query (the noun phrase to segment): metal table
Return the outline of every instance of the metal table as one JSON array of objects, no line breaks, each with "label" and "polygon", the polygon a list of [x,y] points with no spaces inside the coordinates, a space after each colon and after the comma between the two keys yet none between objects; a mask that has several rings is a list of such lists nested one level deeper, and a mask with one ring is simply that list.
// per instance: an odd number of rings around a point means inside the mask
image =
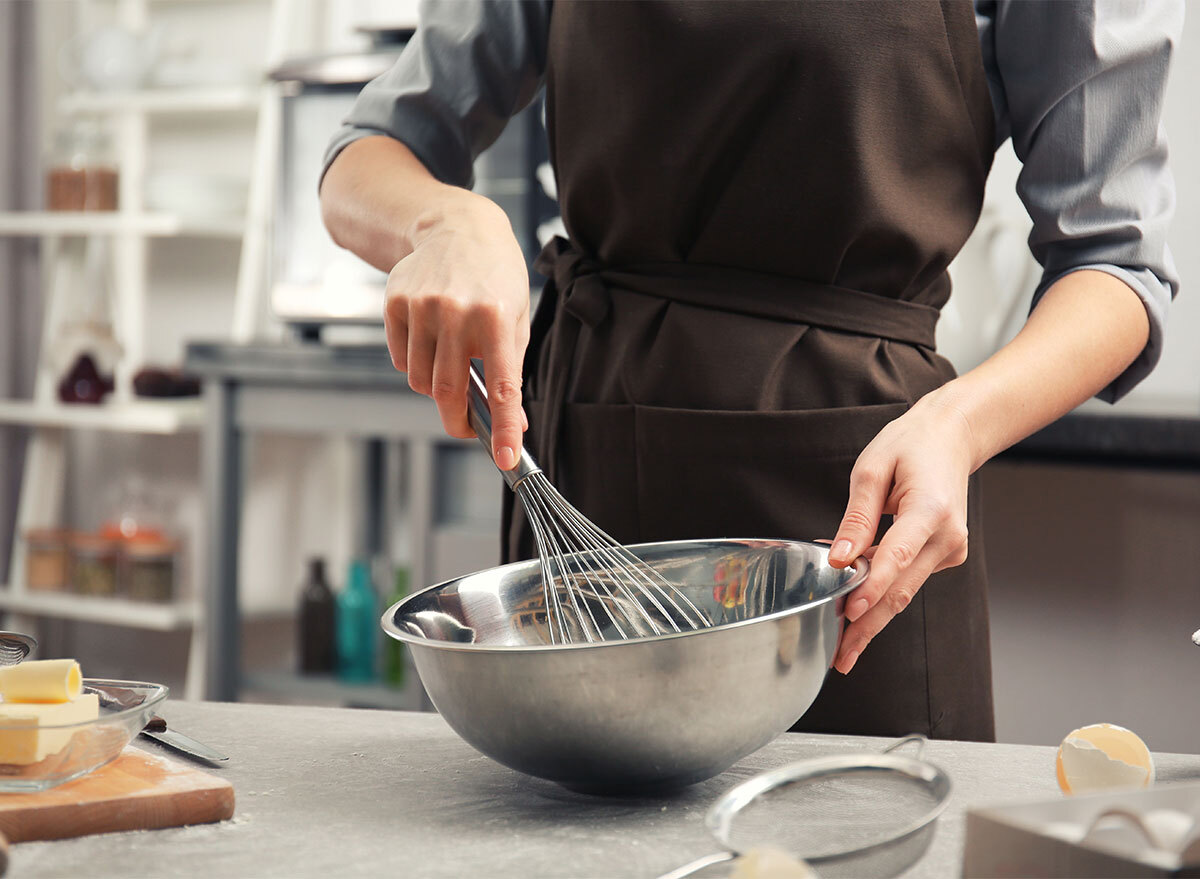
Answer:
[{"label": "metal table", "polygon": [[409,521],[411,544],[410,574],[413,584],[428,583],[430,538],[435,492],[434,451],[439,444],[460,443],[444,434],[435,406],[426,398],[411,392],[405,376],[395,371],[381,346],[251,345],[191,343],[186,352],[185,369],[202,377],[205,412],[201,463],[207,560],[204,589],[205,696],[221,700],[236,700],[239,687],[238,543],[243,469],[242,440],[247,433],[262,431],[324,435],[339,434],[400,443],[406,448]]},{"label": "metal table", "polygon": [[[702,824],[705,809],[723,791],[749,774],[794,760],[825,754],[881,748],[885,739],[786,734],[716,778],[669,797],[608,799],[588,797],[515,773],[478,754],[457,737],[437,714],[210,703],[167,703],[163,712],[171,725],[230,753],[228,767],[217,772],[234,784],[238,803],[233,820],[221,824],[14,845],[11,875],[26,879],[86,875],[90,877],[349,877],[384,876],[510,879],[570,877],[651,877],[715,849]],[[931,741],[924,756],[950,773],[954,789],[927,852],[902,875],[909,879],[940,879],[960,875],[967,808],[1058,796],[1052,747]],[[1159,783],[1200,779],[1200,755],[1155,755]],[[704,875],[727,876],[727,866]],[[791,813],[781,820],[802,820]]]}]

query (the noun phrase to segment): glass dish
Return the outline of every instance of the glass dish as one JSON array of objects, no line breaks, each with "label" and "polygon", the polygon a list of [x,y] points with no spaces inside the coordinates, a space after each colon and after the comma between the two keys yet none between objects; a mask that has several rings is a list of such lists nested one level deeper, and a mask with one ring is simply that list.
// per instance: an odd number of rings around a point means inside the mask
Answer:
[{"label": "glass dish", "polygon": [[[98,679],[83,679],[83,693],[98,693],[100,706],[98,719],[71,724],[38,727],[39,734],[53,736],[52,741],[62,738],[62,744],[41,760],[28,764],[0,763],[0,792],[35,792],[49,789],[80,777],[105,765],[117,758],[125,747],[144,727],[169,692],[165,686],[152,683]],[[8,736],[30,735],[31,726],[0,719],[0,743]]]}]

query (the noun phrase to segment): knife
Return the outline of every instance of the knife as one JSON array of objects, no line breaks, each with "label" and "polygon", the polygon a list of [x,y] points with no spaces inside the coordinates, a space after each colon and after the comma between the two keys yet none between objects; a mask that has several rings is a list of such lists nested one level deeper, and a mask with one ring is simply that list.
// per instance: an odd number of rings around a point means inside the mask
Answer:
[{"label": "knife", "polygon": [[226,762],[229,757],[183,734],[167,728],[166,722],[162,717],[154,715],[140,733],[145,736],[192,757],[214,764],[220,764]]}]

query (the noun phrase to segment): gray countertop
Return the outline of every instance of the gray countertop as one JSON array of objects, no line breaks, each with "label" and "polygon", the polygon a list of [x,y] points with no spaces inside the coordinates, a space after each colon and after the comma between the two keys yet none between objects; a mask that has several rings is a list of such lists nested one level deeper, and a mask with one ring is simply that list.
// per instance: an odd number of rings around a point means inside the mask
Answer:
[{"label": "gray countertop", "polygon": [[[511,771],[474,752],[435,714],[239,704],[171,702],[163,712],[172,726],[231,754],[227,768],[213,771],[233,782],[238,800],[234,819],[220,824],[14,845],[11,877],[284,877],[371,876],[440,877],[652,877],[715,849],[703,826],[704,809],[726,788],[755,772],[806,757],[883,747],[884,739],[786,734],[718,777],[671,797],[620,800],[586,797]],[[904,877],[949,877],[960,875],[965,813],[968,807],[1058,796],[1052,747],[931,741],[923,756],[949,772],[955,789],[929,849]],[[1160,782],[1200,779],[1200,755],[1155,755]],[[728,875],[726,866],[703,875]]]}]

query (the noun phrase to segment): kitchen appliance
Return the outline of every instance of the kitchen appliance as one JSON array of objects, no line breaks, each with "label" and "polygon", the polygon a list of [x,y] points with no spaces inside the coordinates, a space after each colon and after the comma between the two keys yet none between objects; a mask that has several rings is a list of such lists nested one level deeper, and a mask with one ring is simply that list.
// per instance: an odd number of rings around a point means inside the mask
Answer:
[{"label": "kitchen appliance", "polygon": [[318,336],[321,326],[331,323],[381,323],[386,275],[332,242],[322,222],[317,191],[322,160],[330,138],[342,123],[362,86],[392,66],[412,31],[397,32],[397,41],[360,54],[326,55],[290,60],[269,74],[281,87],[281,132],[273,232],[270,289],[272,312],[305,336]]},{"label": "kitchen appliance", "polygon": [[[556,490],[525,447],[514,469],[500,472],[525,509],[534,532],[542,576],[544,616],[549,643],[591,642],[683,631],[712,626],[712,619],[693,604],[683,592],[586,518]],[[492,440],[491,416],[484,381],[473,363],[469,368],[468,417],[480,443],[491,458]]]},{"label": "kitchen appliance", "polygon": [[[382,326],[386,275],[333,243],[323,225],[317,191],[325,149],[365,84],[391,67],[416,29],[409,27],[359,28],[372,37],[372,48],[364,53],[307,57],[288,61],[270,73],[272,79],[280,83],[282,120],[269,287],[272,312],[302,338],[318,339],[324,326],[342,324]],[[538,219],[550,209],[535,179],[536,168],[546,155],[545,136],[540,119],[540,101],[513,118],[498,139],[475,163],[475,191],[496,201],[507,214],[530,266],[537,250],[536,230]]]},{"label": "kitchen appliance", "polygon": [[[788,729],[807,709],[819,692],[841,636],[845,596],[866,579],[868,566],[862,558],[844,570],[829,565],[827,545],[783,540],[719,539],[630,545],[629,550],[680,588],[713,619],[734,619],[711,628],[619,641],[549,645],[545,642],[541,568],[537,560],[515,563],[468,575],[422,590],[390,607],[381,620],[386,633],[409,646],[425,690],[445,720],[472,746],[509,767],[585,792],[616,793],[678,788],[712,777]],[[759,595],[759,607],[746,608],[746,595]]]}]

